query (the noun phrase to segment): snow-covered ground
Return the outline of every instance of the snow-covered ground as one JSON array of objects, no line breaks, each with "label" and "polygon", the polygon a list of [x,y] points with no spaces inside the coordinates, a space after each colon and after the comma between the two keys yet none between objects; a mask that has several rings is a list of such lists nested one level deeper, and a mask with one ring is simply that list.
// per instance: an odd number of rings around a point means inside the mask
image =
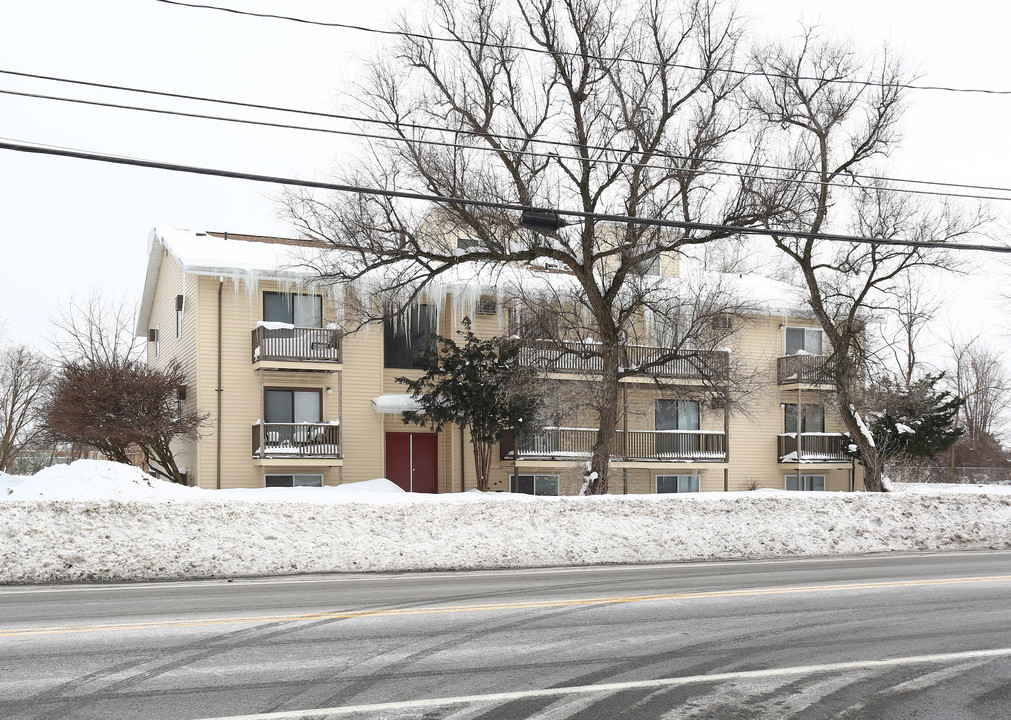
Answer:
[{"label": "snow-covered ground", "polygon": [[136,468],[98,461],[78,461],[72,465],[49,468],[32,477],[0,476],[0,583],[223,577],[295,573],[490,568],[830,555],[888,551],[1011,548],[1011,486],[911,485],[889,494],[851,494],[769,491],[670,495],[551,498],[476,492],[441,495],[407,494],[385,479],[328,488],[209,491],[177,486],[149,477]]}]

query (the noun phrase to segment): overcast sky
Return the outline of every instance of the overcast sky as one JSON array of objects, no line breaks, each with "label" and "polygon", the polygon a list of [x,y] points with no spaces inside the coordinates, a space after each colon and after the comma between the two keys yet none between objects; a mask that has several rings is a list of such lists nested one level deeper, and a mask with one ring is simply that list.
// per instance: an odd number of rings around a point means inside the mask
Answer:
[{"label": "overcast sky", "polygon": [[[369,56],[383,40],[374,35],[167,5],[150,0],[4,0],[0,20],[0,69],[328,112],[346,108],[358,56]],[[73,295],[84,297],[95,287],[112,296],[138,296],[143,286],[147,234],[155,224],[256,234],[292,234],[277,217],[276,188],[260,184],[0,151],[0,338],[44,346],[49,317]],[[91,107],[0,95],[0,138],[169,162],[301,178],[328,179],[335,164],[348,159],[342,140],[330,136]],[[850,0],[844,3],[746,0],[739,5],[762,36],[795,34],[801,18],[872,52],[886,42],[923,76],[922,83],[1011,90],[1006,35],[1011,9],[993,0],[964,0],[956,4],[901,0]],[[905,125],[905,139],[889,170],[892,176],[1011,187],[1007,126],[1011,96],[914,92]],[[384,28],[391,13],[412,4],[403,0],[346,1],[342,0],[216,0],[210,4]],[[988,262],[985,275],[953,284],[955,321],[976,329],[981,314],[994,323],[996,311],[987,309],[989,286],[1007,283]],[[0,75],[0,88],[195,111],[197,105],[97,91]],[[995,207],[1006,218],[1006,202]]]}]

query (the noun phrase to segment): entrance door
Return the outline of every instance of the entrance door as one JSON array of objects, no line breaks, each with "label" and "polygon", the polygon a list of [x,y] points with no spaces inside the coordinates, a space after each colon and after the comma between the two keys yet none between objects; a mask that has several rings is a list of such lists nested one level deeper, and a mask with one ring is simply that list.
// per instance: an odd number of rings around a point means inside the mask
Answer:
[{"label": "entrance door", "polygon": [[437,493],[437,480],[438,444],[437,435],[433,433],[403,433],[387,432],[386,437],[386,473],[388,478],[406,491],[413,492]]}]

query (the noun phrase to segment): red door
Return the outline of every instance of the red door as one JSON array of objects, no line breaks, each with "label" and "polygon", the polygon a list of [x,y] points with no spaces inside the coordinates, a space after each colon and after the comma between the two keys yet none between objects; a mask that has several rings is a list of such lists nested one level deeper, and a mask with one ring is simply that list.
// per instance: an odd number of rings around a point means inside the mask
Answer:
[{"label": "red door", "polygon": [[401,433],[387,432],[386,437],[386,473],[388,478],[406,491],[432,493],[437,493],[437,478],[438,446],[437,435],[433,433]]}]

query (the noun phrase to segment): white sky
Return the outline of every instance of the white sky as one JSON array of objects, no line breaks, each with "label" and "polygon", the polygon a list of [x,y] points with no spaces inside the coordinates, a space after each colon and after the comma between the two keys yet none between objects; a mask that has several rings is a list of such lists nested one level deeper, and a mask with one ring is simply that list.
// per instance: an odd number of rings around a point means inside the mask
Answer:
[{"label": "white sky", "polygon": [[[330,112],[349,105],[347,89],[354,76],[354,56],[369,54],[380,40],[373,35],[166,5],[149,0],[36,0],[18,3],[6,1],[0,24],[0,69]],[[0,338],[44,346],[49,317],[74,294],[83,298],[93,287],[113,296],[139,296],[144,278],[146,235],[155,224],[257,234],[291,234],[276,216],[275,189],[266,185],[0,151]],[[327,179],[344,146],[338,137],[90,107],[0,95],[0,138],[164,161],[301,178]],[[872,51],[886,41],[930,84],[1009,89],[1006,37],[1011,8],[991,0],[964,0],[958,4],[901,0],[851,0],[845,3],[742,0],[741,11],[756,18],[754,26],[769,36],[795,32],[801,16]],[[907,117],[905,142],[889,173],[896,176],[1011,187],[1006,129],[1011,97],[915,92]],[[377,27],[409,0],[374,0],[366,3],[335,0],[222,0],[213,4]],[[128,96],[0,75],[0,88],[206,112],[208,107]],[[989,280],[969,278],[954,286],[956,321],[976,328],[981,314],[993,321],[997,312],[984,307]]]}]

